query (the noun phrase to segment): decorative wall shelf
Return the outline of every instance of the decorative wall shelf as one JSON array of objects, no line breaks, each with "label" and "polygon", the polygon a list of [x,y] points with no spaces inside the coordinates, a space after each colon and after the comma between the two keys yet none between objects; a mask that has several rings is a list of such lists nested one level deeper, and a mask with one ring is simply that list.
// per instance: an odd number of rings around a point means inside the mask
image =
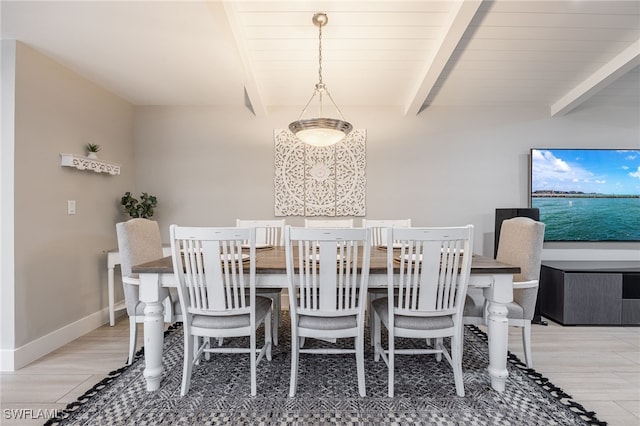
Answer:
[{"label": "decorative wall shelf", "polygon": [[119,175],[121,166],[118,164],[96,159],[91,159],[87,157],[66,153],[61,153],[61,166],[73,167],[82,170],[89,170],[98,173],[107,173],[111,175]]}]

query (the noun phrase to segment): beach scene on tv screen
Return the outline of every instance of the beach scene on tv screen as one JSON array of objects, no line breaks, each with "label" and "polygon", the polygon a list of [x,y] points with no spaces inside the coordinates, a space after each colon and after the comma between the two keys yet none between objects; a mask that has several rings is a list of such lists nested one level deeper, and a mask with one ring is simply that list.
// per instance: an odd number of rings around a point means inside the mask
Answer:
[{"label": "beach scene on tv screen", "polygon": [[545,241],[640,241],[640,150],[590,149],[531,149],[531,191],[530,195],[531,207],[540,209],[540,219],[545,225]]}]

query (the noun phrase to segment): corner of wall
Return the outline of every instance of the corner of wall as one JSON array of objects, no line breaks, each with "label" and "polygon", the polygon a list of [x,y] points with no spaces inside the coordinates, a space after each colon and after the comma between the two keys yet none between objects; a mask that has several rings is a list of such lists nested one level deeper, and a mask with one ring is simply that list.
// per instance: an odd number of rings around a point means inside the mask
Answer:
[{"label": "corner of wall", "polygon": [[1,94],[1,114],[0,171],[0,233],[2,237],[0,241],[0,302],[0,365],[4,366],[5,362],[13,364],[11,359],[7,361],[6,351],[11,351],[15,346],[15,303],[14,228],[14,193],[15,123],[16,40],[2,40],[0,52],[2,68],[0,74]]}]

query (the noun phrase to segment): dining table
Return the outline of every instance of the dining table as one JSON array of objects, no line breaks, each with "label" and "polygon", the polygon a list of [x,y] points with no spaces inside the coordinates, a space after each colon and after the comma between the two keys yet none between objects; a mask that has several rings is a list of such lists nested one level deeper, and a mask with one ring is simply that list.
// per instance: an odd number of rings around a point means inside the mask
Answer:
[{"label": "dining table", "polygon": [[[499,392],[504,391],[507,377],[508,329],[507,304],[513,300],[513,275],[521,272],[520,268],[481,255],[473,254],[469,282],[470,287],[481,288],[488,303],[486,319],[489,353],[488,371],[493,389]],[[171,255],[132,267],[132,272],[139,275],[140,281],[139,297],[145,303],[144,314],[144,355],[145,367],[143,372],[148,391],[159,390],[164,370],[162,361],[163,351],[164,321],[164,306],[160,296],[162,287],[177,287]],[[256,288],[287,288],[287,278],[284,247],[275,246],[256,250]],[[384,246],[371,248],[368,288],[387,288],[387,250]]]}]

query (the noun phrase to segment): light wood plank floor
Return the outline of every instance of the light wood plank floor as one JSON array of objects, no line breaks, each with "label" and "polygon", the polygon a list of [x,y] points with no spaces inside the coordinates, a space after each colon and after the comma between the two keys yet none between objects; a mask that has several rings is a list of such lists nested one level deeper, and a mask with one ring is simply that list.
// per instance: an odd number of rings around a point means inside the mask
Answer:
[{"label": "light wood plank floor", "polygon": [[[612,425],[635,426],[640,425],[640,327],[563,327],[549,321],[549,326],[534,325],[532,332],[534,365],[538,371],[588,409],[596,412],[599,419]],[[16,372],[0,374],[1,412],[0,424],[21,426],[45,423],[47,413],[38,410],[62,409],[102,379],[107,373],[125,364],[128,342],[128,319],[121,317],[115,327],[103,326],[72,342]],[[510,350],[523,360],[519,330],[512,328],[510,335]],[[11,418],[20,414],[24,419],[19,420]],[[38,418],[24,420],[25,416]],[[139,343],[143,340],[140,333]]]}]

